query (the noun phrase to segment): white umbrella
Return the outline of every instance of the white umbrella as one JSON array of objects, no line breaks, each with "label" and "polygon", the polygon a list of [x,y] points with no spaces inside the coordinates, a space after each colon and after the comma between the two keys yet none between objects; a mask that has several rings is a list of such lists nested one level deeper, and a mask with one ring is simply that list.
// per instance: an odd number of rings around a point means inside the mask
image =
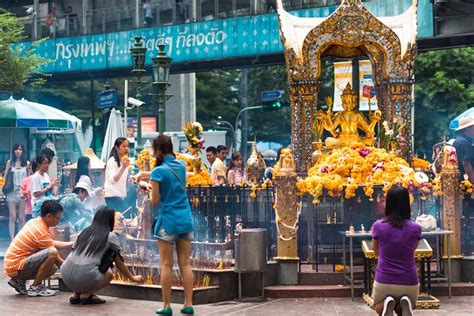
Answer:
[{"label": "white umbrella", "polygon": [[125,137],[125,134],[121,114],[119,110],[111,109],[110,116],[106,132],[102,149],[101,158],[102,161],[106,162],[117,137]]}]

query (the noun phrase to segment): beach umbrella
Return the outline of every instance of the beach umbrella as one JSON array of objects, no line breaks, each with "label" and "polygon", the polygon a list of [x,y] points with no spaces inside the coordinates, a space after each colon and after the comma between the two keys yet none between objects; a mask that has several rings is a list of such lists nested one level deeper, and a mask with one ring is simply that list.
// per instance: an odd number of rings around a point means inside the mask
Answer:
[{"label": "beach umbrella", "polygon": [[102,161],[107,161],[108,157],[117,137],[125,137],[125,133],[122,120],[121,114],[119,110],[111,109],[109,120],[106,132],[102,149],[101,158]]},{"label": "beach umbrella", "polygon": [[60,131],[73,133],[77,131],[81,130],[82,121],[76,117],[65,112],[50,106],[34,102],[28,101],[24,99],[16,100],[11,97],[5,100],[0,100],[0,128],[32,128],[37,132],[56,132]]},{"label": "beach umbrella", "polygon": [[450,122],[450,129],[454,130],[458,128],[459,126],[459,120],[464,117],[467,117],[474,118],[474,107],[472,107],[455,118]]}]

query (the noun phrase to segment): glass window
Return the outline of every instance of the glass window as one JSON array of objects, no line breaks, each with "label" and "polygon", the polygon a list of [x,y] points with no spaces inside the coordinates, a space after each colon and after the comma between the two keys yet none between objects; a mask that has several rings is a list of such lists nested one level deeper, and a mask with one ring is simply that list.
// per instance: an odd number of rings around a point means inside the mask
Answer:
[{"label": "glass window", "polygon": [[176,0],[176,5],[175,3],[176,8],[175,13],[176,11],[176,23],[188,23],[190,20],[191,5],[190,0]]},{"label": "glass window", "polygon": [[223,19],[221,18],[226,18],[234,16],[233,5],[233,0],[218,0],[218,18]]},{"label": "glass window", "polygon": [[172,24],[174,19],[173,18],[173,14],[175,3],[175,1],[169,0],[162,0],[158,1],[154,1],[153,12],[153,16],[157,16],[158,21],[156,22],[160,25],[163,25]]},{"label": "glass window", "polygon": [[235,8],[236,10],[235,15],[238,16],[247,16],[251,14],[251,0],[234,0],[235,2]]},{"label": "glass window", "polygon": [[201,20],[212,20],[216,18],[216,1],[218,0],[199,0],[198,12]]}]

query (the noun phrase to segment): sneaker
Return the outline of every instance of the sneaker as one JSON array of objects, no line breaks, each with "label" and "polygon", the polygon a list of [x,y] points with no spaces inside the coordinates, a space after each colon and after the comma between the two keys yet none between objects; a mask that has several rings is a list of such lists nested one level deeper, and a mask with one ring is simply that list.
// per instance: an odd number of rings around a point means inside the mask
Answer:
[{"label": "sneaker", "polygon": [[54,296],[56,293],[56,291],[49,289],[42,284],[36,285],[38,286],[31,285],[28,291],[28,296],[33,296],[31,297],[38,296],[46,297],[49,296]]},{"label": "sneaker", "polygon": [[382,312],[382,316],[393,316],[393,313],[395,306],[396,301],[395,300],[392,296],[387,296],[384,301],[384,307]]},{"label": "sneaker", "polygon": [[8,281],[8,284],[16,290],[19,294],[26,295],[28,294],[28,292],[26,288],[26,282],[23,280],[17,278],[13,278]]},{"label": "sneaker", "polygon": [[412,316],[414,315],[411,302],[409,298],[407,296],[403,296],[400,300],[400,304],[402,311],[402,316]]}]

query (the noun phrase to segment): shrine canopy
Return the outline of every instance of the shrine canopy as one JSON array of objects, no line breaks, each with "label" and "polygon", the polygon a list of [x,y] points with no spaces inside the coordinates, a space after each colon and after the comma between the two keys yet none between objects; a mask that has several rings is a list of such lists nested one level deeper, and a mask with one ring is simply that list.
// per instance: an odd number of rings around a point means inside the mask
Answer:
[{"label": "shrine canopy", "polygon": [[413,140],[411,127],[413,102],[412,97],[414,78],[414,63],[417,51],[417,18],[418,0],[412,0],[410,6],[398,16],[377,17],[366,8],[361,0],[343,0],[337,10],[326,18],[312,18],[295,16],[285,11],[282,0],[277,0],[281,39],[285,48],[285,57],[288,74],[292,115],[292,142],[298,171],[308,170],[311,165],[311,155],[313,144],[317,140],[314,131],[316,112],[320,110],[318,102],[320,91],[322,67],[322,59],[328,57],[347,59],[360,58],[369,58],[372,67],[373,79],[377,102],[382,113],[381,120],[387,122],[404,121],[404,126],[398,135],[405,140],[398,149],[407,160],[411,160],[413,153]]}]

